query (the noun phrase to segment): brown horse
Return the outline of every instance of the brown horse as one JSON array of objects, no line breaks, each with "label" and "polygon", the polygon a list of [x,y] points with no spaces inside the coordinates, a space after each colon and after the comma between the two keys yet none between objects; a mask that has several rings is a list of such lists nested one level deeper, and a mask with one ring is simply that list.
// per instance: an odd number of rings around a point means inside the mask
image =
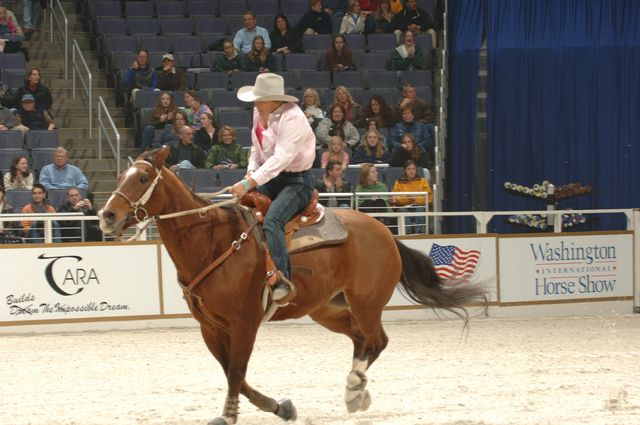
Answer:
[{"label": "brown horse", "polygon": [[[163,165],[170,150],[164,147],[142,155],[120,176],[118,187],[99,214],[102,230],[108,234],[118,234],[141,219],[160,215],[156,223],[162,239],[177,269],[190,310],[199,322],[205,343],[224,369],[228,382],[228,390],[222,415],[209,423],[215,425],[236,424],[240,393],[264,412],[271,412],[287,421],[296,419],[296,410],[290,400],[275,401],[252,388],[245,380],[247,366],[264,312],[262,301],[266,269],[261,245],[250,231],[240,206],[201,210],[211,205],[190,191],[183,182]],[[472,301],[486,303],[486,292],[482,288],[462,285],[447,287],[442,285],[429,258],[397,241],[384,225],[367,215],[348,209],[335,209],[335,213],[348,228],[348,238],[343,244],[292,254],[292,279],[299,292],[290,304],[277,310],[272,321],[308,316],[331,331],[344,334],[351,339],[354,347],[352,370],[348,373],[345,400],[349,412],[367,409],[372,401],[368,391],[366,372],[387,345],[388,339],[381,325],[381,315],[398,282],[411,299],[426,306],[451,310],[467,322],[467,311],[461,306]],[[173,213],[200,208],[199,213],[178,216]]]}]

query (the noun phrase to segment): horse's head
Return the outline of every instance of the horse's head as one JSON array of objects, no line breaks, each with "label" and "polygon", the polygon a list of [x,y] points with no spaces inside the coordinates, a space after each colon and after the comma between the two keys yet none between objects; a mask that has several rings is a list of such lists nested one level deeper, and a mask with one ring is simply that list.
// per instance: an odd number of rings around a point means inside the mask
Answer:
[{"label": "horse's head", "polygon": [[159,202],[152,196],[158,184],[162,178],[161,170],[169,153],[169,148],[164,146],[149,152],[142,153],[129,168],[118,177],[118,186],[102,209],[98,213],[101,230],[106,234],[113,234],[120,235],[128,227],[146,219],[148,216],[158,214]]}]

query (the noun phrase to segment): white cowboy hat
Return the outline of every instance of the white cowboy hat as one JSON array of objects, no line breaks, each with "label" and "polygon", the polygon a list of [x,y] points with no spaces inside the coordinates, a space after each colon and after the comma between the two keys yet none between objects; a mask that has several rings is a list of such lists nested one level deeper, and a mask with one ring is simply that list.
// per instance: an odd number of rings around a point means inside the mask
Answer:
[{"label": "white cowboy hat", "polygon": [[279,75],[271,73],[263,73],[258,75],[254,86],[244,86],[239,89],[237,95],[238,99],[245,102],[264,101],[273,101],[298,102],[298,98],[285,94],[284,87],[284,79]]}]

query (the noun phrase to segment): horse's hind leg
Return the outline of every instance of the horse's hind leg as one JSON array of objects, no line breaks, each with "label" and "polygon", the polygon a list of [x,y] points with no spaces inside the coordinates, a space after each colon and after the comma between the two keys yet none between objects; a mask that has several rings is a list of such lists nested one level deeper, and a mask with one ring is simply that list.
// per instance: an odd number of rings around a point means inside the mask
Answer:
[{"label": "horse's hind leg", "polygon": [[373,323],[360,324],[349,309],[340,310],[329,307],[315,311],[311,316],[315,321],[332,331],[345,334],[351,339],[354,345],[353,363],[352,368],[348,376],[345,394],[345,402],[350,413],[367,410],[371,403],[371,396],[366,387],[368,380],[366,374],[369,367],[377,358],[382,350],[386,347],[388,339],[382,328],[379,318],[377,324]]}]

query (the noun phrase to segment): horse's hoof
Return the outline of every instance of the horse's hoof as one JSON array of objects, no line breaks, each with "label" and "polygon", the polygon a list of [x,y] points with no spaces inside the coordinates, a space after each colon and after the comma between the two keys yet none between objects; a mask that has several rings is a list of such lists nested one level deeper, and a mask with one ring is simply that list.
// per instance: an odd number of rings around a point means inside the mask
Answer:
[{"label": "horse's hoof", "polygon": [[368,390],[364,390],[361,401],[360,410],[362,411],[366,411],[370,406],[372,402],[372,399],[370,394]]},{"label": "horse's hoof", "polygon": [[283,399],[278,402],[279,407],[275,413],[277,416],[286,421],[296,421],[297,417],[297,410],[293,404],[290,399]]},{"label": "horse's hoof", "polygon": [[231,418],[223,417],[218,417],[208,423],[208,425],[232,425],[236,423],[236,421]]},{"label": "horse's hoof", "polygon": [[347,401],[346,399],[345,401],[347,409],[349,414],[357,412],[360,408],[361,404],[361,394],[357,392],[356,396]]}]

